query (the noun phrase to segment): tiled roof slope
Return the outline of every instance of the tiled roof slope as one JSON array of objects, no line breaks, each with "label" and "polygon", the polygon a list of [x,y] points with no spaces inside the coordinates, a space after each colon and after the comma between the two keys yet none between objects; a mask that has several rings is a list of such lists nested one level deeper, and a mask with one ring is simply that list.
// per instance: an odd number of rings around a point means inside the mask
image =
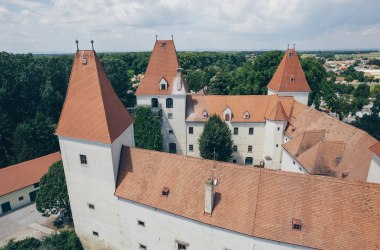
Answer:
[{"label": "tiled roof slope", "polygon": [[[186,117],[186,121],[195,121],[204,122],[208,120],[203,118],[203,112],[206,111],[209,115],[216,114],[220,116],[223,120],[223,112],[228,106],[232,111],[232,122],[265,122],[266,118],[271,116],[272,111],[276,111],[274,114],[275,118],[284,119],[290,116],[292,106],[294,101],[294,97],[279,97],[276,95],[242,95],[238,96],[228,95],[188,95],[187,98]],[[250,115],[248,119],[244,119],[244,113],[248,111]],[[279,115],[277,115],[277,109],[280,103],[280,108]]]},{"label": "tiled roof slope", "polygon": [[[330,170],[333,171],[335,177],[342,178],[343,172],[349,175],[344,178],[359,181],[366,181],[369,170],[372,154],[370,148],[378,142],[378,141],[367,133],[363,131],[331,117],[324,113],[297,102],[294,103],[287,130],[285,132],[292,140],[283,145],[284,149],[296,158],[301,156],[298,151],[301,145],[300,140],[312,132],[318,130],[324,130],[322,137],[320,134],[307,151],[302,153],[304,154],[321,141],[345,143],[341,158],[336,160],[340,162],[339,163],[324,174],[331,175]],[[322,149],[315,148],[307,154],[309,161],[317,161],[319,156],[320,151],[329,146],[325,144]],[[335,154],[337,159],[341,153],[339,149]],[[327,150],[326,153],[331,153],[334,147],[332,145],[331,150]],[[295,156],[298,152],[299,156]]]},{"label": "tiled roof slope", "polygon": [[[242,166],[235,164],[218,162],[213,171],[214,161],[127,147],[123,147],[121,155],[116,196],[201,222],[256,237],[314,248],[325,249],[375,249],[379,243],[380,235],[380,185],[339,180],[325,177],[299,174]],[[215,190],[216,203],[211,216],[204,214],[204,185],[206,180],[211,177],[219,180]],[[292,229],[292,218],[300,219],[302,223],[302,231]],[[169,197],[161,196],[162,187],[170,187]]]},{"label": "tiled roof slope", "polygon": [[[297,53],[295,49],[287,49],[283,58],[267,87],[272,90],[278,92],[310,92],[310,88],[305,77],[302,67],[298,58]],[[290,81],[292,77],[295,81]]]},{"label": "tiled roof slope", "polygon": [[[144,77],[135,94],[138,95],[171,95],[175,84],[174,83],[177,74],[177,70],[180,66],[178,60],[174,42],[173,40],[157,40],[155,43],[147,68]],[[160,90],[159,83],[163,77],[168,83],[168,88],[164,90]],[[182,83],[187,93],[188,91],[188,87],[185,81],[184,77],[182,77]]]},{"label": "tiled roof slope", "polygon": [[276,121],[286,121],[288,120],[288,116],[285,111],[282,105],[280,100],[278,100],[275,106],[266,118],[266,119]]},{"label": "tiled roof slope", "polygon": [[14,165],[10,166],[0,169],[0,196],[7,194],[39,182],[41,177],[46,173],[51,165],[55,162],[61,160],[61,156],[59,152],[58,152],[37,158]]},{"label": "tiled roof slope", "polygon": [[120,100],[114,90],[105,73],[95,52],[91,50],[83,50],[77,52],[75,56],[65,101],[56,132],[57,135],[67,137],[87,140],[96,142],[107,143],[111,143],[116,139],[133,123],[133,119]]},{"label": "tiled roof slope", "polygon": [[371,146],[371,151],[378,157],[380,158],[380,142],[378,143],[372,147]]}]

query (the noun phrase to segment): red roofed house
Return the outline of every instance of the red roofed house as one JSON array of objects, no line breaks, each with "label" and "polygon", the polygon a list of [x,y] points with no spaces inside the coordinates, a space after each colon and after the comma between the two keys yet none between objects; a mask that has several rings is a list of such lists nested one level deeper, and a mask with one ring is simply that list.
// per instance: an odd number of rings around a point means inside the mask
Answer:
[{"label": "red roofed house", "polygon": [[57,161],[61,160],[61,156],[59,152],[58,152],[37,158],[0,169],[0,203],[1,207],[0,211],[0,215],[14,209],[30,203],[34,201],[39,187],[39,182],[41,177],[46,174],[50,166]]}]

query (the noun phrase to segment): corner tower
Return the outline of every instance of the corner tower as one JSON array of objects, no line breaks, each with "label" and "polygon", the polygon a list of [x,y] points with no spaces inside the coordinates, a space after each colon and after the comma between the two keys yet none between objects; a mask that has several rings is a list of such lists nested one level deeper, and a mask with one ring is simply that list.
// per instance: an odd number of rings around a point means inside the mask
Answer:
[{"label": "corner tower", "polygon": [[[76,231],[84,246],[89,249],[123,249],[120,242],[117,213],[117,199],[114,195],[121,149],[123,145],[134,146],[133,127],[133,119],[123,105],[111,85],[94,50],[78,50],[75,56],[65,101],[56,132],[59,139],[70,201]],[[113,239],[107,242],[102,239]]]},{"label": "corner tower", "polygon": [[297,101],[306,105],[308,104],[308,95],[311,90],[308,84],[297,54],[295,48],[291,49],[287,49],[283,58],[271,80],[268,85],[268,95],[277,94],[280,96],[293,96]]},{"label": "corner tower", "polygon": [[186,96],[189,90],[186,82],[182,74],[182,69],[177,58],[177,54],[173,40],[156,40],[146,71],[144,77],[135,94],[137,98],[137,105],[150,106],[153,111],[162,111],[162,123],[163,147],[166,152],[184,154],[186,155],[186,125],[185,121],[186,105]]}]

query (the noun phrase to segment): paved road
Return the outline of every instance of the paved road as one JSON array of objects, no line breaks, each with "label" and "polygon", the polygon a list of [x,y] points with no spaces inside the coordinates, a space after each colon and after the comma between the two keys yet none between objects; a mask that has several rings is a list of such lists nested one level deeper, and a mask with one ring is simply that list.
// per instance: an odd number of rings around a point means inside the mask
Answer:
[{"label": "paved road", "polygon": [[[22,208],[0,217],[0,247],[6,244],[10,239],[14,238],[18,240],[28,237],[42,238],[48,230],[38,230],[44,228],[44,225],[47,225],[53,218],[46,218],[42,216],[36,209],[35,204],[32,204]],[[36,224],[40,225],[42,226],[33,226]]]}]

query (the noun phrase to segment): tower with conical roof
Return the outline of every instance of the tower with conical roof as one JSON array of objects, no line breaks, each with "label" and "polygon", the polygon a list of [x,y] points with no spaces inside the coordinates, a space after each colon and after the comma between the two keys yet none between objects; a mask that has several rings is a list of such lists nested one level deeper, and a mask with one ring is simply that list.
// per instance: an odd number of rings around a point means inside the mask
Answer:
[{"label": "tower with conical roof", "polygon": [[186,143],[186,125],[185,121],[186,105],[186,97],[189,90],[186,82],[182,74],[182,69],[177,58],[177,54],[173,40],[156,40],[144,77],[136,92],[137,105],[142,105],[151,107],[153,111],[162,111],[162,123],[163,147],[166,152],[182,154],[187,154]]},{"label": "tower with conical roof", "polygon": [[[119,221],[116,204],[117,198],[113,195],[115,190],[120,154],[123,145],[134,146],[133,125],[133,119],[125,108],[115,92],[102,67],[95,51],[91,50],[78,50],[75,55],[69,83],[65,101],[56,131],[59,140],[67,185],[76,231],[86,249],[124,249],[119,245],[120,233],[117,226]],[[103,238],[114,239],[113,243],[105,243],[99,239]]]},{"label": "tower with conical roof", "polygon": [[306,105],[308,104],[308,95],[311,90],[308,84],[297,54],[295,48],[291,49],[288,48],[286,51],[284,56],[276,71],[268,85],[268,95],[274,94],[278,94],[280,96],[293,96],[297,101]]}]

